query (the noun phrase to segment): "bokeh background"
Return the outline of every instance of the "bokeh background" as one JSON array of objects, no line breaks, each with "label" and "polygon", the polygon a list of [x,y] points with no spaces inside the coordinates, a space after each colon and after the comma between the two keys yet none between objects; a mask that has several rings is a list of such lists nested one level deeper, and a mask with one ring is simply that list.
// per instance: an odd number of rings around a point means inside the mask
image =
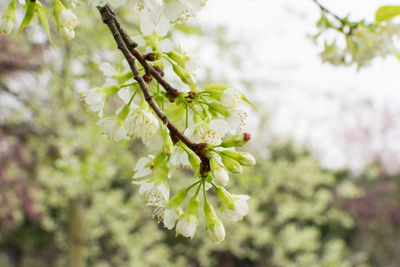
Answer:
[{"label": "bokeh background", "polygon": [[[96,125],[96,115],[86,111],[78,93],[105,81],[98,67],[104,61],[119,65],[122,59],[95,10],[82,6],[77,11],[81,24],[76,30],[77,38],[71,43],[56,39],[57,50],[52,49],[40,27],[29,26],[19,39],[0,37],[0,266],[36,267],[49,266],[227,266],[399,266],[400,258],[400,108],[399,80],[400,62],[395,58],[375,59],[370,66],[361,69],[323,64],[319,55],[323,45],[312,41],[321,12],[310,0],[212,0],[188,26],[175,28],[170,35],[182,48],[199,58],[201,66],[196,76],[200,84],[216,81],[228,83],[243,91],[258,108],[251,111],[246,128],[254,136],[247,149],[256,155],[258,165],[229,180],[232,191],[251,195],[249,214],[242,222],[226,226],[227,237],[223,243],[216,245],[210,242],[201,226],[192,241],[164,229],[151,218],[152,211],[139,196],[131,181],[136,160],[147,153],[141,142],[126,142],[114,143],[101,135]],[[356,19],[373,19],[375,9],[384,4],[395,4],[396,1],[326,0],[324,4],[340,15]],[[126,8],[118,12],[132,34],[138,29],[137,17],[132,9]],[[176,171],[173,179],[183,184],[191,173]],[[0,2],[0,10],[4,11],[5,3]]]}]

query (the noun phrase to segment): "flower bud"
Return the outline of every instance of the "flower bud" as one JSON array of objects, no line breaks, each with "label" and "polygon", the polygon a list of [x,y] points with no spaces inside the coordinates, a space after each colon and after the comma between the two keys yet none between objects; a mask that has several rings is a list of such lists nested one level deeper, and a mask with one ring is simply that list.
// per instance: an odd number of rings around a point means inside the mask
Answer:
[{"label": "flower bud", "polygon": [[207,231],[211,239],[214,243],[218,243],[224,240],[225,238],[225,230],[223,225],[219,218],[217,216],[211,204],[207,201],[204,205],[204,210],[206,218],[207,226]]},{"label": "flower bud", "polygon": [[184,54],[180,53],[176,51],[171,51],[167,53],[168,57],[173,60],[180,66],[183,68],[186,66],[186,63],[190,58]]},{"label": "flower bud", "polygon": [[220,166],[214,157],[213,156],[210,160],[210,165],[212,172],[212,174],[217,185],[224,186],[225,186],[228,184],[229,180],[229,176],[225,169]]},{"label": "flower bud", "polygon": [[185,237],[188,237],[193,238],[196,228],[198,224],[197,215],[198,208],[200,203],[198,195],[195,195],[190,199],[185,211],[180,217],[177,223],[176,228],[176,235],[181,235]]},{"label": "flower bud", "polygon": [[180,66],[175,64],[173,64],[173,69],[175,73],[185,84],[189,85],[189,86],[194,84],[195,83],[193,77],[186,71]]},{"label": "flower bud", "polygon": [[186,188],[182,190],[181,190],[174,195],[165,206],[164,215],[164,226],[168,228],[170,230],[175,227],[176,222],[181,214],[182,214],[182,210],[180,206],[187,196],[189,190]]},{"label": "flower bud", "polygon": [[222,155],[221,154],[222,160],[222,161],[225,166],[230,172],[234,173],[238,173],[238,174],[242,173],[242,168],[239,162],[232,158],[228,156]]},{"label": "flower bud", "polygon": [[181,141],[180,141],[176,144],[179,145],[185,150],[188,155],[188,158],[191,165],[193,166],[194,170],[199,170],[201,162],[200,158],[190,149]]},{"label": "flower bud", "polygon": [[144,75],[143,74],[143,78],[146,83],[151,83],[152,79],[152,75],[147,73]]},{"label": "flower bud", "polygon": [[244,134],[235,135],[231,137],[224,139],[220,145],[225,148],[232,147],[240,147],[246,144],[251,138],[249,133],[242,133]]},{"label": "flower bud", "polygon": [[164,151],[167,155],[171,155],[174,150],[174,145],[170,136],[167,126],[163,126],[164,129],[163,134],[163,147]]},{"label": "flower bud", "polygon": [[256,159],[255,161],[254,155],[253,157],[250,153],[244,152],[240,152],[240,156],[239,163],[245,166],[254,166],[256,163]]},{"label": "flower bud", "polygon": [[226,151],[222,151],[221,154],[231,158],[237,161],[242,165],[247,166],[254,166],[256,163],[256,161],[254,157],[249,153],[245,152],[241,152],[225,150]]},{"label": "flower bud", "polygon": [[151,52],[145,55],[145,59],[148,61],[154,61],[158,60],[158,56],[153,52]]}]

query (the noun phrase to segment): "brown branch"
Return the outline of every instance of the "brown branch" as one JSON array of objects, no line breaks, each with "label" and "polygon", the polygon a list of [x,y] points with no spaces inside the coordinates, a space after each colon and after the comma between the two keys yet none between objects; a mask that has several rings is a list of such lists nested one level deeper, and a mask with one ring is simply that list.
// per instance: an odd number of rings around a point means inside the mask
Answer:
[{"label": "brown branch", "polygon": [[113,18],[115,25],[128,48],[132,54],[140,63],[143,67],[146,73],[152,75],[162,86],[166,91],[166,95],[168,99],[172,102],[179,96],[180,92],[169,84],[165,79],[163,79],[159,72],[150,65],[146,60],[143,54],[142,54],[136,49],[137,43],[130,37],[122,26],[117,18],[115,13],[107,4],[104,8],[106,9],[108,14]]},{"label": "brown branch", "polygon": [[142,56],[137,59],[143,66],[146,69],[142,62],[139,58],[143,59],[144,63],[149,66],[142,55],[135,49],[136,43],[128,36],[116,17],[114,12],[107,5],[103,7],[98,7],[100,13],[103,21],[109,28],[119,49],[120,49],[127,61],[130,67],[135,79],[138,83],[143,93],[145,99],[160,119],[169,129],[171,136],[178,138],[194,152],[198,155],[202,162],[200,171],[203,176],[206,176],[209,169],[209,156],[205,153],[206,143],[201,143],[197,144],[192,141],[179,130],[169,119],[156,103],[147,85],[139,71],[134,60],[140,55]]}]

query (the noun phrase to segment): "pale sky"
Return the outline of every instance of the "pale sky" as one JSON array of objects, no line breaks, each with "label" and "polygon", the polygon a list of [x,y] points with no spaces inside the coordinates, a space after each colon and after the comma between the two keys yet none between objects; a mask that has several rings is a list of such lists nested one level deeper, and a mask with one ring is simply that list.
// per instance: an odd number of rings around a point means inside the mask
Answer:
[{"label": "pale sky", "polygon": [[[310,0],[210,0],[197,19],[202,25],[225,25],[228,29],[227,38],[233,43],[237,53],[243,55],[241,62],[244,71],[236,73],[233,67],[227,73],[227,68],[209,60],[215,51],[210,43],[193,52],[199,56],[204,64],[212,64],[215,70],[215,78],[223,76],[233,83],[239,85],[237,77],[243,77],[255,83],[257,90],[249,97],[262,103],[263,108],[258,112],[268,111],[271,115],[269,132],[284,139],[292,138],[309,146],[325,166],[333,168],[350,167],[358,171],[374,156],[389,158],[388,165],[398,165],[399,156],[391,150],[400,151],[399,136],[400,126],[391,130],[389,139],[386,133],[382,134],[382,116],[388,113],[395,123],[400,120],[400,63],[396,58],[376,59],[370,67],[357,71],[355,67],[336,67],[322,63],[318,55],[322,48],[313,44],[309,36],[316,32],[315,24],[320,14],[318,7]],[[377,8],[386,4],[398,4],[398,1],[366,0],[330,0],[321,2],[327,7],[341,16],[351,15],[352,19],[373,19]],[[358,133],[351,132],[353,128],[358,129],[360,125],[366,128],[367,138],[355,137]],[[259,140],[269,142],[269,136],[256,135]],[[349,136],[353,136],[350,148],[348,144]]]}]

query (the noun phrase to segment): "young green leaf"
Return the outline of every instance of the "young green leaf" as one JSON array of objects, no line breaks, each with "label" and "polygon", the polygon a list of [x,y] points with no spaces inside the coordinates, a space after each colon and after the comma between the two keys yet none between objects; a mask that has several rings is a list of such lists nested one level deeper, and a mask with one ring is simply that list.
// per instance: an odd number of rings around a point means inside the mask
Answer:
[{"label": "young green leaf", "polygon": [[32,0],[28,1],[27,8],[27,9],[23,20],[18,31],[17,36],[18,37],[20,33],[25,27],[29,25],[32,20],[34,14],[36,3],[36,1],[30,1]]},{"label": "young green leaf", "polygon": [[400,6],[383,6],[377,10],[375,17],[377,22],[381,22],[391,20],[391,19],[400,15]]},{"label": "young green leaf", "polygon": [[170,104],[165,110],[165,112],[172,122],[173,121],[178,121],[183,118],[183,117],[185,113],[185,108],[180,105],[174,104]]},{"label": "young green leaf", "polygon": [[51,37],[50,29],[47,16],[48,11],[39,3],[36,6],[35,11],[38,15],[43,26],[43,27],[45,30],[49,40],[54,50],[54,48],[55,48],[53,43]]}]

